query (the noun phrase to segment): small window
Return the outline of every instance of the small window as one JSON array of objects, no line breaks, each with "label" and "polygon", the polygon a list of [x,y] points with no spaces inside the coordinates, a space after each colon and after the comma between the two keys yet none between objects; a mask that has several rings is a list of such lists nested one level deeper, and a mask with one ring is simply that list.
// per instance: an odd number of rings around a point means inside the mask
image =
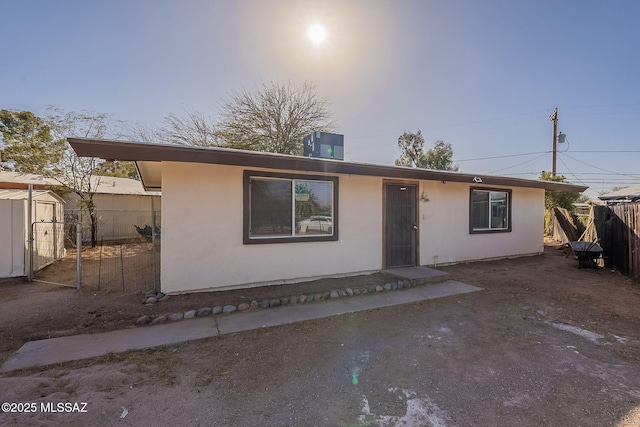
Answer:
[{"label": "small window", "polygon": [[472,188],[470,198],[470,233],[493,232],[511,232],[511,190],[485,189]]},{"label": "small window", "polygon": [[337,189],[338,179],[334,177],[300,175],[245,171],[244,180],[244,244],[267,243],[337,240]]}]

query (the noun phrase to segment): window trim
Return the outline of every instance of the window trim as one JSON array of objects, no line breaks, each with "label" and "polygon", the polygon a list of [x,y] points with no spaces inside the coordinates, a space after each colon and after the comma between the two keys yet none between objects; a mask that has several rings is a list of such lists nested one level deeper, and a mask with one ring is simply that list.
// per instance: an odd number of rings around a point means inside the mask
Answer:
[{"label": "window trim", "polygon": [[[291,173],[285,173],[249,170],[244,170],[243,175],[243,244],[260,244],[283,243],[315,242],[322,241],[337,241],[339,233],[338,227],[339,221],[338,197],[339,185],[338,187],[339,180],[337,176],[312,175]],[[332,218],[333,226],[333,235],[294,236],[262,237],[251,237],[249,232],[250,224],[250,182],[251,178],[265,178],[270,179],[324,181],[333,182],[333,214]],[[292,209],[296,205],[292,202]]]},{"label": "window trim", "polygon": [[[512,232],[512,189],[487,187],[470,187],[469,200],[469,233],[472,234],[501,233]],[[488,192],[502,192],[507,193],[507,219],[508,225],[506,228],[484,229],[474,229],[473,222],[473,196],[475,191]],[[489,217],[489,222],[491,225],[491,217]],[[491,206],[490,200],[488,205]]]}]

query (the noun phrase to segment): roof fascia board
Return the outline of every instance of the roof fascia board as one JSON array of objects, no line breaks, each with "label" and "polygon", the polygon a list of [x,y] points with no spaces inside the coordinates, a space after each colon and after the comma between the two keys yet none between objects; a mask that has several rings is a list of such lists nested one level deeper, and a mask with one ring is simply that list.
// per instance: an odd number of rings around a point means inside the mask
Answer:
[{"label": "roof fascia board", "polygon": [[[98,157],[110,160],[145,161],[162,161],[218,164],[237,166],[252,167],[338,174],[363,175],[393,178],[473,183],[476,175],[454,172],[368,164],[268,153],[254,152],[213,147],[199,147],[146,143],[75,138],[67,138],[70,144],[80,157]],[[582,192],[588,187],[565,183],[493,176],[478,175],[484,185],[493,185],[538,188],[552,190]]]}]

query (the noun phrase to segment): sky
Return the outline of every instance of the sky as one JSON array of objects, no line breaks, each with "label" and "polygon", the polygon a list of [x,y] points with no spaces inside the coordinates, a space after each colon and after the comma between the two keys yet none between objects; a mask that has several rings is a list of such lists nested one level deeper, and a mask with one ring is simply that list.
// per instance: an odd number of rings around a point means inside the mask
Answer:
[{"label": "sky", "polygon": [[[558,107],[558,127],[568,141],[558,145],[557,173],[574,183],[588,185],[590,198],[616,187],[640,184],[640,25],[640,3],[636,0],[395,0],[308,0],[0,0],[0,109],[28,110],[41,115],[50,104],[68,111],[90,111],[109,114],[117,120],[154,127],[170,114],[183,115],[189,109],[217,119],[223,97],[242,90],[258,90],[263,83],[314,83],[318,94],[327,99],[339,133],[344,135],[346,161],[391,165],[398,156],[397,138],[405,132],[421,131],[428,149],[439,139],[451,144],[461,172],[537,179],[542,170],[551,171],[553,127],[549,117]],[[307,29],[316,22],[326,27],[327,39],[317,47],[307,38]]]}]

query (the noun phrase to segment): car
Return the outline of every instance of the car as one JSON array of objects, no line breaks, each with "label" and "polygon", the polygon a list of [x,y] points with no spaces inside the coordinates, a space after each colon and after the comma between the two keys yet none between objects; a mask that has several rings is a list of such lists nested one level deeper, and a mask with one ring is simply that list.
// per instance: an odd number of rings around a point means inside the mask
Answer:
[{"label": "car", "polygon": [[333,230],[332,217],[328,216],[316,215],[300,221],[297,225],[297,232],[301,234],[332,234]]}]

